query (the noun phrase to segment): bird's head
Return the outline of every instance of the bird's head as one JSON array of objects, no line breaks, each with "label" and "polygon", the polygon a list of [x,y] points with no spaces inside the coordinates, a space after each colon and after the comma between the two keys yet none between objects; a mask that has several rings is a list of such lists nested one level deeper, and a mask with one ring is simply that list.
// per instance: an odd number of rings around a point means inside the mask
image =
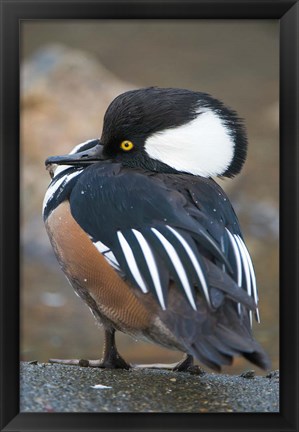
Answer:
[{"label": "bird's head", "polygon": [[45,164],[81,165],[88,164],[107,159],[117,162],[129,167],[136,167],[158,172],[185,173],[207,177],[220,176],[231,177],[239,173],[246,158],[247,146],[247,140],[244,126],[234,111],[226,107],[219,101],[207,94],[183,89],[149,87],[148,88],[129,91],[116,97],[109,106],[105,114],[102,135],[99,140],[93,140],[76,147],[69,155],[48,158]]}]

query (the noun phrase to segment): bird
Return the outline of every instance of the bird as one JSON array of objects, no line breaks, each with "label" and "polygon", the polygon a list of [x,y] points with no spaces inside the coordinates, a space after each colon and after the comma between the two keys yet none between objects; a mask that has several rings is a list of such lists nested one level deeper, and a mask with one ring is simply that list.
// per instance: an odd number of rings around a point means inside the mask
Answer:
[{"label": "bird", "polygon": [[172,369],[178,371],[187,371],[194,366],[194,360],[220,373],[223,366],[231,365],[236,356],[241,356],[263,369],[270,369],[270,358],[253,336],[252,327],[253,316],[259,322],[257,283],[253,264],[244,239],[237,216],[228,197],[215,179],[233,178],[241,171],[247,156],[248,139],[244,122],[235,111],[208,93],[178,88],[147,87],[130,90],[117,96],[109,105],[104,116],[101,136],[79,144],[68,154],[48,157],[44,163],[52,178],[44,197],[43,216],[45,227],[58,261],[70,284],[87,305],[104,330],[105,337],[103,356],[100,360],[74,360],[52,359],[52,362],[109,368],[128,369],[132,367],[118,352],[115,340],[116,331],[183,353],[184,357]]}]

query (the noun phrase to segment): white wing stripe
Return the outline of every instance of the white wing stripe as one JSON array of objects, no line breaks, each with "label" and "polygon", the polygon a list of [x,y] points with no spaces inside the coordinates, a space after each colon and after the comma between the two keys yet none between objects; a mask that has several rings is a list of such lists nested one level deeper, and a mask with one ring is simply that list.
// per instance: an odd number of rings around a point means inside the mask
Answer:
[{"label": "white wing stripe", "polygon": [[[258,294],[257,290],[256,279],[254,270],[251,258],[247,248],[245,244],[240,237],[241,236],[238,236],[240,241],[243,245],[243,249],[247,258],[247,260],[249,267],[251,278],[253,294],[256,304],[258,304]],[[255,312],[256,316],[256,319],[259,324],[260,322],[260,317],[258,308],[257,307]]]},{"label": "white wing stripe", "polygon": [[250,325],[252,328],[252,320],[253,322],[252,317],[252,312],[250,309],[249,313]]},{"label": "white wing stripe", "polygon": [[166,308],[163,294],[162,287],[160,281],[158,270],[155,259],[151,250],[147,242],[142,234],[138,231],[134,229],[132,229],[132,231],[137,239],[139,243],[143,253],[154,284],[160,304],[163,310],[167,309]]},{"label": "white wing stripe", "polygon": [[102,254],[109,251],[110,249],[104,244],[100,241],[95,242],[97,243],[93,243],[94,245],[98,250],[98,251]]},{"label": "white wing stripe", "polygon": [[[240,288],[242,285],[242,277],[241,260],[239,250],[237,245],[235,241],[233,236],[227,228],[225,228],[229,236],[229,238],[233,248],[237,266],[237,283]],[[242,304],[238,303],[238,312],[240,316],[241,314],[241,305]]]},{"label": "white wing stripe", "polygon": [[181,243],[186,251],[195,269],[203,288],[206,299],[209,305],[211,305],[209,295],[207,283],[202,270],[191,248],[185,239],[175,230],[171,227],[167,225],[167,227],[176,237]]},{"label": "white wing stripe", "polygon": [[111,250],[104,244],[100,241],[94,243],[93,244],[97,249],[104,257],[109,264],[117,270],[121,269],[120,268],[118,261],[117,261],[115,256]]},{"label": "white wing stripe", "polygon": [[[221,249],[224,255],[225,255],[224,239],[222,235],[221,240]],[[222,269],[225,273],[225,264],[222,264]]]},{"label": "white wing stripe", "polygon": [[185,270],[179,257],[172,244],[155,228],[151,228],[154,234],[158,237],[170,258],[177,272],[188,298],[191,305],[194,310],[197,310],[193,297],[191,289]]},{"label": "white wing stripe", "polygon": [[144,293],[148,292],[148,290],[139,270],[133,253],[129,244],[123,235],[119,230],[117,234],[120,244],[124,254],[126,260],[132,274],[135,280],[141,289]]},{"label": "white wing stripe", "polygon": [[103,254],[103,255],[107,262],[113,267],[117,270],[120,270],[120,266],[115,256],[112,251],[110,251]]},{"label": "white wing stripe", "polygon": [[257,322],[260,323],[261,322],[260,319],[259,310],[260,309],[256,308],[255,312],[256,316],[255,314]]},{"label": "white wing stripe", "polygon": [[242,278],[241,259],[240,254],[235,240],[233,236],[227,228],[226,229],[226,230],[229,236],[229,238],[233,247],[234,253],[236,258],[237,268],[237,282],[239,287],[243,286],[242,285]]},{"label": "white wing stripe", "polygon": [[[244,244],[241,240],[237,235],[234,235],[235,240],[236,239],[242,259],[242,261],[244,268],[246,281],[247,291],[248,295],[251,296],[252,294],[251,282],[250,273],[248,262],[245,251],[244,250]],[[250,326],[252,327],[252,311],[249,311]]]},{"label": "white wing stripe", "polygon": [[240,241],[243,245],[243,249],[247,258],[247,260],[249,267],[251,278],[253,290],[254,298],[256,303],[258,303],[258,296],[256,282],[255,274],[251,258],[245,244],[244,243],[240,237],[238,236]]},{"label": "white wing stripe", "polygon": [[244,247],[241,241],[238,236],[235,235],[234,238],[236,239],[241,255],[245,273],[246,283],[248,295],[251,296],[252,292],[251,285],[250,272],[248,263],[246,255],[244,251]]}]

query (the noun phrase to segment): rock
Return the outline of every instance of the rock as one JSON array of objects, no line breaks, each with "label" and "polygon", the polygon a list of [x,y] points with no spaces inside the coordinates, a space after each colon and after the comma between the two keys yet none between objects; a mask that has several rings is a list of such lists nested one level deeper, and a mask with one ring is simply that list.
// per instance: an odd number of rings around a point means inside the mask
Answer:
[{"label": "rock", "polygon": [[197,376],[181,372],[174,372],[156,369],[105,370],[101,369],[49,364],[36,365],[23,362],[21,366],[20,407],[21,412],[173,412],[191,413],[240,412],[279,412],[279,380],[258,376],[254,379],[245,379],[239,376],[233,376],[207,373],[203,375]]},{"label": "rock", "polygon": [[253,379],[255,376],[255,371],[253,370],[248,370],[240,374],[240,377],[248,379]]},{"label": "rock", "polygon": [[21,95],[22,117],[21,125],[22,175],[21,191],[23,216],[23,239],[27,252],[34,254],[36,259],[41,259],[51,249],[43,227],[41,216],[42,201],[47,187],[50,181],[49,174],[45,171],[44,160],[51,155],[67,153],[76,145],[89,139],[98,137],[101,133],[103,115],[108,105],[118,94],[130,89],[132,85],[122,82],[106,69],[92,56],[80,51],[69,49],[59,45],[51,45],[38,51],[26,62],[22,65],[21,74]]}]

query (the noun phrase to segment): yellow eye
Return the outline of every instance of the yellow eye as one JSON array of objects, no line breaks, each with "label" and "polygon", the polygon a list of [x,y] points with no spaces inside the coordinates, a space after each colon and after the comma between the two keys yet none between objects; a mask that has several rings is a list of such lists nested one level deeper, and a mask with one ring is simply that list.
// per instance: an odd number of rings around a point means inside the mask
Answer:
[{"label": "yellow eye", "polygon": [[133,149],[134,148],[134,144],[130,141],[129,140],[125,140],[121,142],[120,147],[121,149],[125,151],[129,151]]}]

